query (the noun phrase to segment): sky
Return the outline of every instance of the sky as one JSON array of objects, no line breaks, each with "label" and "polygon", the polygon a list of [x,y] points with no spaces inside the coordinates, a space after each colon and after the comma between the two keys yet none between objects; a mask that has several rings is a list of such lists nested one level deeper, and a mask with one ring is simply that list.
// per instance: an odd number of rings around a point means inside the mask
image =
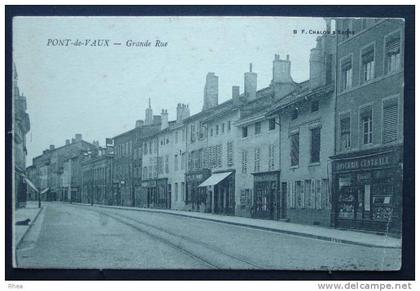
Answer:
[{"label": "sky", "polygon": [[[27,165],[32,164],[32,158],[39,155],[52,143],[57,147],[64,145],[66,139],[70,139],[77,133],[81,133],[86,141],[98,140],[102,146],[106,137],[112,137],[133,128],[136,120],[142,119],[150,97],[154,115],[160,114],[162,109],[167,109],[170,121],[176,119],[176,104],[181,103],[188,104],[192,115],[202,109],[205,78],[208,72],[214,72],[219,78],[219,104],[230,99],[233,85],[239,85],[243,93],[244,74],[249,68],[249,63],[253,63],[253,71],[258,74],[258,90],[268,86],[272,78],[272,62],[275,54],[280,54],[280,58],[284,60],[289,53],[291,62],[291,74],[294,81],[299,82],[309,79],[309,50],[316,45],[316,34],[301,34],[301,30],[325,30],[325,21],[321,18],[251,17],[15,17],[13,21],[13,59],[17,68],[19,89],[27,98],[27,108],[31,123],[31,129],[27,136]],[[54,46],[57,40],[70,39],[69,43],[90,41],[88,46]],[[151,47],[127,46],[127,41],[144,42],[151,42]],[[96,39],[109,39],[109,46],[90,46]],[[168,44],[164,47],[155,47],[156,40]]]}]

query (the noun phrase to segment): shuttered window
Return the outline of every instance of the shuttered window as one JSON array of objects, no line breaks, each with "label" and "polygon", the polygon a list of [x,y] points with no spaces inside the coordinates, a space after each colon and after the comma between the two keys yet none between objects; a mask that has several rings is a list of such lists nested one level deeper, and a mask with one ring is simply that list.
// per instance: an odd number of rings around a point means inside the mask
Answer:
[{"label": "shuttered window", "polygon": [[349,150],[351,148],[350,135],[350,116],[348,115],[346,116],[341,117],[340,122],[340,147],[341,151]]},{"label": "shuttered window", "polygon": [[255,148],[254,163],[254,170],[255,172],[259,172],[260,170],[260,152],[261,152],[260,148]]},{"label": "shuttered window", "polygon": [[295,133],[291,135],[291,149],[290,153],[291,159],[291,166],[298,166],[299,164],[299,133]]},{"label": "shuttered window", "polygon": [[387,143],[395,141],[397,139],[397,135],[398,113],[398,104],[396,100],[394,100],[390,101],[384,102],[383,107],[383,143]]},{"label": "shuttered window", "polygon": [[233,143],[234,142],[230,141],[228,142],[227,143],[227,166],[229,167],[233,166]]},{"label": "shuttered window", "polygon": [[275,166],[275,161],[274,163],[275,158],[274,157],[275,146],[276,145],[272,144],[270,145],[269,146],[269,170],[274,170]]},{"label": "shuttered window", "polygon": [[386,73],[390,73],[396,71],[400,68],[401,55],[400,38],[400,34],[401,33],[397,32],[387,37],[386,41],[385,54],[385,65]]},{"label": "shuttered window", "polygon": [[247,173],[247,158],[248,154],[247,151],[242,151],[242,173],[245,174]]}]

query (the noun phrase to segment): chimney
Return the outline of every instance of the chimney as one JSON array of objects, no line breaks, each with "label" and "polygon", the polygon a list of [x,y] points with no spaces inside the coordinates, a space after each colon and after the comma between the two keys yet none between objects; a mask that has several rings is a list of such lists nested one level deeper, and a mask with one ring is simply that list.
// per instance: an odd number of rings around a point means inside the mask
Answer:
[{"label": "chimney", "polygon": [[252,71],[252,63],[250,63],[249,72],[246,72],[244,75],[244,89],[245,97],[247,100],[248,101],[256,99],[257,83],[257,74],[253,72]]},{"label": "chimney", "polygon": [[218,105],[218,76],[216,76],[214,72],[209,72],[206,77],[206,83],[204,89],[204,91],[203,110],[206,110],[210,108],[214,107]]},{"label": "chimney", "polygon": [[185,105],[184,103],[183,118],[183,119],[187,119],[186,118],[190,117],[190,112],[189,105]]},{"label": "chimney", "polygon": [[278,54],[276,54],[273,63],[273,78],[272,82],[275,83],[291,83],[293,82],[290,71],[291,69],[291,64],[289,55],[286,56],[286,60],[282,60]]},{"label": "chimney", "polygon": [[76,142],[80,142],[82,139],[82,134],[75,134],[75,140]]},{"label": "chimney", "polygon": [[51,151],[55,149],[55,147],[52,143],[49,147],[50,152]]},{"label": "chimney", "polygon": [[154,115],[153,118],[152,124],[155,125],[161,124],[161,116],[159,115]]},{"label": "chimney", "polygon": [[70,143],[70,139],[66,139],[65,141],[65,145],[69,145]]},{"label": "chimney", "polygon": [[325,68],[324,55],[321,46],[321,38],[317,38],[317,43],[316,47],[311,49],[310,54],[310,76],[309,80],[310,88],[312,89],[316,88],[325,84]]},{"label": "chimney", "polygon": [[135,123],[135,127],[137,128],[143,126],[144,125],[144,121],[142,120],[137,120]]},{"label": "chimney", "polygon": [[240,86],[232,86],[232,96],[233,104],[237,105],[238,103],[239,105],[240,97],[239,99],[240,93]]},{"label": "chimney", "polygon": [[168,128],[168,114],[167,110],[162,109],[161,116],[161,130],[163,130],[167,128]]},{"label": "chimney", "polygon": [[148,107],[145,111],[145,125],[149,125],[153,124],[153,112],[151,106],[151,100],[149,97],[148,102]]},{"label": "chimney", "polygon": [[177,116],[176,117],[176,122],[180,122],[186,118],[188,118],[190,115],[190,111],[188,105],[182,104],[183,103],[178,103],[176,111]]}]

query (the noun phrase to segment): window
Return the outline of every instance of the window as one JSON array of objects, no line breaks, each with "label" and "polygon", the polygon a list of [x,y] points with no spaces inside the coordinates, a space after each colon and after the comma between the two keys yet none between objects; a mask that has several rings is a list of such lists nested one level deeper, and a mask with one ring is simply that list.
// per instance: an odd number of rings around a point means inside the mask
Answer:
[{"label": "window", "polygon": [[362,51],[361,59],[362,63],[362,69],[361,71],[362,75],[361,79],[363,84],[364,83],[374,79],[375,72],[374,74],[375,67],[374,54],[374,47],[373,45],[368,48],[367,48]]},{"label": "window", "polygon": [[169,155],[166,155],[165,158],[165,173],[169,174],[167,173],[169,173]]},{"label": "window", "polygon": [[362,110],[361,109],[360,118],[361,124],[362,140],[362,144],[364,145],[371,144],[372,142],[372,109],[370,105]]},{"label": "window", "polygon": [[216,135],[220,134],[219,133],[219,125],[216,125]]},{"label": "window", "polygon": [[396,32],[385,38],[385,72],[386,74],[394,72],[399,70],[401,65],[401,45],[400,32]]},{"label": "window", "polygon": [[259,172],[260,170],[260,156],[261,152],[260,148],[255,148],[254,157],[254,170],[255,172]]},{"label": "window", "polygon": [[269,121],[269,130],[274,130],[276,125],[276,121],[275,118],[270,118]]},{"label": "window", "polygon": [[181,191],[182,201],[185,201],[185,182],[181,182]]},{"label": "window", "polygon": [[175,201],[178,201],[178,183],[175,183],[174,189],[175,193]]},{"label": "window", "polygon": [[292,120],[294,120],[298,118],[298,114],[299,112],[298,108],[296,108],[292,110],[292,114],[291,116]]},{"label": "window", "polygon": [[247,168],[248,152],[246,151],[242,151],[242,173],[245,174],[247,173]]},{"label": "window", "polygon": [[315,100],[311,102],[311,112],[317,112],[319,109],[319,101],[317,100]]},{"label": "window", "polygon": [[231,121],[230,120],[228,121],[227,130],[230,131],[231,129]]},{"label": "window", "polygon": [[179,155],[175,154],[174,159],[174,171],[178,171],[179,167],[178,162],[178,156]]},{"label": "window", "polygon": [[383,143],[389,143],[394,141],[397,140],[397,135],[398,129],[397,131],[398,123],[398,103],[396,98],[393,99],[384,101],[383,106]]},{"label": "window", "polygon": [[233,166],[233,143],[234,142],[230,141],[228,142],[227,143],[227,166],[229,167]]},{"label": "window", "polygon": [[274,170],[275,166],[275,161],[274,163],[275,157],[274,159],[275,154],[274,153],[275,149],[275,145],[274,144],[270,144],[272,145],[269,145],[269,170]]},{"label": "window", "polygon": [[216,155],[217,167],[222,167],[222,146],[221,144],[216,146]]},{"label": "window", "polygon": [[184,170],[185,168],[185,152],[181,154],[181,170]]},{"label": "window", "polygon": [[255,135],[260,134],[261,132],[261,122],[256,122],[255,125]]},{"label": "window", "polygon": [[211,128],[210,133],[211,136],[213,136],[213,128]]},{"label": "window", "polygon": [[194,143],[195,141],[195,137],[196,139],[195,134],[196,134],[195,129],[195,124],[191,124],[190,128],[191,132],[191,143]]},{"label": "window", "polygon": [[225,131],[225,123],[222,123],[221,132],[224,133]]},{"label": "window", "polygon": [[347,90],[351,88],[352,84],[352,59],[350,58],[345,59],[347,60],[342,61],[341,66],[341,91]]},{"label": "window", "polygon": [[144,143],[144,155],[147,155],[147,143]]},{"label": "window", "polygon": [[320,161],[320,137],[321,139],[320,132],[321,128],[319,127],[311,129],[311,155],[310,162],[312,163],[316,163]]},{"label": "window", "polygon": [[340,122],[340,150],[343,151],[349,150],[351,148],[350,131],[350,114],[349,114],[346,116],[341,117]]},{"label": "window", "polygon": [[299,164],[299,132],[292,134],[290,138],[291,140],[291,149],[290,153],[291,161],[291,166],[298,166]]},{"label": "window", "polygon": [[245,138],[248,136],[248,128],[249,127],[245,126],[243,127],[242,128],[242,137]]}]

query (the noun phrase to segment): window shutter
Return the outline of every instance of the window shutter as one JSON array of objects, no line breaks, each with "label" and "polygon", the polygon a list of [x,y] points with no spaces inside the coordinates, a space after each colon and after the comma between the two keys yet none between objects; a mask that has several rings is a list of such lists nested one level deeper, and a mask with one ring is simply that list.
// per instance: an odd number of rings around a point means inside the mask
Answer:
[{"label": "window shutter", "polygon": [[397,138],[397,128],[398,108],[397,103],[394,103],[384,106],[383,113],[383,143],[388,143],[396,140]]}]

